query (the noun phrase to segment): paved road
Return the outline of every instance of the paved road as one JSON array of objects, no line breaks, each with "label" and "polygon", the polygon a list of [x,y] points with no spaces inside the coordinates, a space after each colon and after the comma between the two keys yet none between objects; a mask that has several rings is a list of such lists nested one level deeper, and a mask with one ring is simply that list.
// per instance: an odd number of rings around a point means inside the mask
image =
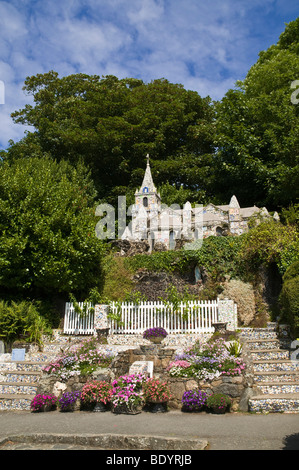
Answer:
[{"label": "paved road", "polygon": [[143,412],[137,415],[115,415],[111,412],[101,413],[79,411],[71,413],[64,413],[57,411],[46,413],[39,413],[3,411],[0,415],[0,439],[14,435],[30,433],[39,433],[79,435],[102,434],[112,434],[138,436],[158,436],[206,439],[209,443],[209,450],[299,450],[299,414],[266,414],[231,413],[223,415],[215,415],[204,413],[184,413],[177,411],[155,414]]}]

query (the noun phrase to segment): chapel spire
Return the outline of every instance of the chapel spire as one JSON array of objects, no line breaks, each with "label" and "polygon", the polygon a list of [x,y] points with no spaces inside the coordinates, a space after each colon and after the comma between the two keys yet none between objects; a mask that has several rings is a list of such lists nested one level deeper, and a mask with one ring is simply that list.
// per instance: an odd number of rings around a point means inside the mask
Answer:
[{"label": "chapel spire", "polygon": [[[147,164],[145,173],[141,188],[140,187],[140,192],[146,192],[151,193],[156,192],[156,188],[153,181],[150,167],[149,160],[149,155],[148,153],[146,157],[147,161]],[[145,191],[144,189],[145,187]]]}]

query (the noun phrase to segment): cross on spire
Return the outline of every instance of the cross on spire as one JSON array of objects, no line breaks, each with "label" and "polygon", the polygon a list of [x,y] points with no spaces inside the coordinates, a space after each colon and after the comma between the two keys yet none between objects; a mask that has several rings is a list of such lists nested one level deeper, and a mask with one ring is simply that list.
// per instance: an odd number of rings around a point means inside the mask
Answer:
[{"label": "cross on spire", "polygon": [[149,162],[149,154],[146,155],[147,164],[142,185],[139,192],[142,193],[147,192],[151,193],[156,192],[156,189],[152,178],[150,165]]}]

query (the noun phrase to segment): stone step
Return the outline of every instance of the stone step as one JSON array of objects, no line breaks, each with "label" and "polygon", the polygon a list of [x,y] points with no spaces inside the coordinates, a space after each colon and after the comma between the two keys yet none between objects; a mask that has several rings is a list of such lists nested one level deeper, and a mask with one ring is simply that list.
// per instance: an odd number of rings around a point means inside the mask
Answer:
[{"label": "stone step", "polygon": [[40,352],[41,354],[46,353],[53,353],[58,354],[63,353],[63,350],[72,345],[72,343],[68,343],[67,342],[63,343],[45,343],[43,347],[43,350]]},{"label": "stone step", "polygon": [[0,394],[0,410],[3,411],[10,411],[15,410],[22,411],[26,411],[30,410],[30,406],[31,402],[34,397],[35,393],[34,395],[27,395],[23,394],[19,395],[19,394],[14,393],[12,394]]},{"label": "stone step", "polygon": [[40,362],[45,363],[43,364],[49,363],[56,359],[59,355],[58,354],[54,354],[50,353],[48,354],[44,354],[40,355],[34,354],[30,355],[30,356],[27,360],[27,362],[31,362],[40,363]]},{"label": "stone step", "polygon": [[283,360],[256,360],[252,361],[253,369],[256,372],[278,371],[298,371],[299,369],[298,367],[299,363],[294,361],[289,360],[285,360],[281,359]]},{"label": "stone step", "polygon": [[290,358],[290,354],[289,350],[277,349],[255,349],[250,351],[250,356],[252,360],[265,360],[280,359],[284,359],[289,360]]},{"label": "stone step", "polygon": [[245,329],[244,327],[240,333],[240,337],[243,339],[253,340],[256,339],[273,339],[277,338],[277,333],[275,327],[270,327],[272,328],[251,328]]},{"label": "stone step", "polygon": [[272,413],[276,412],[295,413],[299,413],[299,393],[294,393],[290,394],[285,394],[269,395],[263,394],[252,397],[249,401],[249,411],[254,412],[268,412]]},{"label": "stone step", "polygon": [[22,371],[26,372],[33,371],[41,371],[42,369],[46,364],[45,362],[39,361],[8,361],[6,362],[0,362],[0,373],[2,373],[5,371]]},{"label": "stone step", "polygon": [[270,395],[284,394],[288,394],[299,393],[299,381],[295,382],[264,382],[257,385],[257,383],[255,387],[260,393]]},{"label": "stone step", "polygon": [[23,383],[25,384],[16,383],[0,382],[0,393],[1,395],[6,394],[13,394],[13,393],[17,394],[34,395],[37,393],[37,389],[38,385],[37,383]]},{"label": "stone step", "polygon": [[1,372],[0,373],[0,382],[13,383],[35,383],[39,381],[41,377],[41,372],[34,371],[30,372],[16,371],[3,371]]},{"label": "stone step", "polygon": [[262,382],[295,382],[299,379],[299,375],[297,371],[270,371],[266,372],[256,372],[253,374],[255,383],[258,384]]},{"label": "stone step", "polygon": [[244,342],[244,345],[245,349],[250,350],[248,351],[259,349],[257,350],[274,349],[279,349],[280,344],[278,339],[272,339],[266,338],[268,339],[249,339]]}]

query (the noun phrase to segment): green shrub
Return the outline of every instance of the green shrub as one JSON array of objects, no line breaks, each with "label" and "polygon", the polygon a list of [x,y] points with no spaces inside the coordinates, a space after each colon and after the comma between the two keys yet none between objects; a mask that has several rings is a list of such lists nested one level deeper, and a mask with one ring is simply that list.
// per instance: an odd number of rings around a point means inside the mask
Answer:
[{"label": "green shrub", "polygon": [[41,346],[43,334],[51,334],[51,329],[45,319],[39,315],[39,313],[35,305],[31,302],[24,301],[20,302],[11,302],[11,303],[0,301],[0,338],[4,341],[7,350],[10,350],[12,343],[17,340],[21,339],[26,342],[34,342]]},{"label": "green shrub", "polygon": [[245,268],[254,273],[261,265],[268,265],[271,263],[276,263],[280,274],[283,275],[289,266],[299,259],[299,235],[294,226],[285,226],[280,223],[273,220],[269,220],[264,222],[253,228],[243,237],[241,249],[241,262]]},{"label": "green shrub", "polygon": [[296,337],[299,333],[299,275],[284,281],[282,289],[279,299],[281,308],[281,321],[290,325],[292,334]]},{"label": "green shrub", "polygon": [[289,266],[289,267],[286,271],[283,277],[283,281],[285,282],[295,277],[299,276],[299,261],[297,261],[295,262]]}]

